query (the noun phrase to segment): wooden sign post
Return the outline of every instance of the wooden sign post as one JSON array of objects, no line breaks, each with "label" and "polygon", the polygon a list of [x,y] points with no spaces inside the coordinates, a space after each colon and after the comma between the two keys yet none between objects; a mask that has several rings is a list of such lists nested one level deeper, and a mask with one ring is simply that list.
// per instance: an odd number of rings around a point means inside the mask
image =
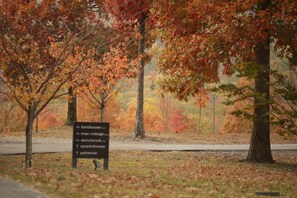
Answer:
[{"label": "wooden sign post", "polygon": [[75,122],[73,130],[73,137],[72,160],[72,167],[75,168],[77,167],[77,158],[94,158],[103,159],[104,161],[103,167],[107,170],[108,169],[109,147],[109,123],[87,122]]}]

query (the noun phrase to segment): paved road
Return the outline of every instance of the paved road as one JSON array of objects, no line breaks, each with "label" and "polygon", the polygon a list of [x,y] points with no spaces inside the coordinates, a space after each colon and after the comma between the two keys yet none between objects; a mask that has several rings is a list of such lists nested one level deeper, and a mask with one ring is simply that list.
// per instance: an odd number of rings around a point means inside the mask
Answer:
[{"label": "paved road", "polygon": [[[247,151],[249,147],[249,144],[235,145],[214,145],[192,144],[163,144],[141,143],[120,143],[110,142],[110,150],[138,150],[161,151]],[[62,144],[58,143],[52,144],[33,144],[33,153],[56,152],[71,152],[72,148],[72,143],[66,143]],[[25,152],[25,143],[0,143],[0,154],[20,154]],[[297,151],[297,144],[272,144],[272,150],[279,151],[279,150],[288,151]]]},{"label": "paved road", "polygon": [[0,177],[0,198],[44,198],[48,197],[38,192],[36,192],[20,184],[10,180],[6,179]]}]

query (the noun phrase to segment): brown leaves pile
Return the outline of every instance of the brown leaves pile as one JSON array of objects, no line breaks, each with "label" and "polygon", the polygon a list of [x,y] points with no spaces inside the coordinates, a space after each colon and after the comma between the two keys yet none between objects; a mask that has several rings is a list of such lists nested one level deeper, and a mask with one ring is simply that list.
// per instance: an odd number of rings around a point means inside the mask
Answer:
[{"label": "brown leaves pile", "polygon": [[34,168],[26,169],[20,168],[22,156],[0,156],[0,174],[17,179],[30,185],[54,197],[149,197],[153,198],[162,197],[196,197],[198,193],[201,197],[212,196],[221,196],[230,197],[253,196],[255,192],[262,191],[279,191],[283,196],[293,197],[297,195],[297,180],[295,179],[297,175],[297,156],[295,152],[275,153],[275,158],[279,163],[268,165],[263,164],[258,165],[249,163],[238,162],[239,159],[243,159],[246,154],[241,152],[227,153],[202,153],[167,152],[155,153],[157,152],[135,151],[117,152],[113,151],[110,156],[110,171],[99,170],[95,172],[91,160],[85,160],[79,159],[79,164],[77,169],[71,169],[71,154],[39,154],[34,156]]}]

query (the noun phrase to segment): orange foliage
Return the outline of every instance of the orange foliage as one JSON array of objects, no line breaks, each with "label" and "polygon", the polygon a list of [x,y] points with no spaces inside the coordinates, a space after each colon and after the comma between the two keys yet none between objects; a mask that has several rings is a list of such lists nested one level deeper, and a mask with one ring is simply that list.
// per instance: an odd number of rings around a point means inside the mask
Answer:
[{"label": "orange foliage", "polygon": [[121,129],[127,131],[132,131],[134,129],[135,119],[136,105],[135,101],[132,101],[128,103],[128,107],[126,111],[121,111],[117,117],[117,121],[119,124],[119,128],[117,129]]},{"label": "orange foliage", "polygon": [[160,115],[159,115],[154,112],[144,111],[144,117],[145,127],[146,131],[157,132],[161,132],[165,130],[160,125],[160,123],[159,125],[160,119]]},{"label": "orange foliage", "polygon": [[159,96],[159,101],[157,105],[161,112],[160,113],[160,119],[158,123],[159,130],[162,131],[169,132],[171,128],[170,125],[170,116],[172,113],[173,102],[173,98],[169,95]]},{"label": "orange foliage", "polygon": [[6,132],[23,131],[25,128],[26,119],[26,115],[24,111],[18,106],[17,105],[7,101],[0,101],[0,110],[1,108],[0,115],[0,121],[1,119],[0,126],[0,132]]},{"label": "orange foliage", "polygon": [[[150,1],[144,0],[130,0],[126,1],[120,0],[104,0],[104,4],[109,13],[110,13],[116,18],[113,22],[113,26],[117,29],[123,31],[130,31],[134,28],[136,23],[141,19],[143,15],[148,16],[150,7],[149,5]],[[141,35],[137,35],[140,36],[141,38]]]},{"label": "orange foliage", "polygon": [[209,99],[208,95],[205,89],[203,88],[205,87],[202,87],[194,99],[194,102],[197,106],[205,108],[203,107],[206,107],[206,104]]},{"label": "orange foliage", "polygon": [[170,117],[170,121],[171,129],[172,132],[177,132],[175,133],[183,132],[187,131],[190,127],[190,120],[186,117],[188,116],[184,115],[182,109],[175,107],[174,107],[172,111],[172,113]]},{"label": "orange foliage", "polygon": [[116,98],[114,96],[108,103],[106,109],[106,116],[105,118],[106,122],[110,122],[110,124],[111,128],[115,129],[119,129],[121,126],[121,122],[118,121],[118,116],[121,112],[121,109],[119,104]]},{"label": "orange foliage", "polygon": [[[60,126],[64,124],[62,120],[62,115],[56,112],[56,109],[48,107],[47,107],[39,114],[38,119],[38,129],[42,130],[53,127]],[[35,120],[35,127],[36,125],[36,118]]]},{"label": "orange foliage", "polygon": [[[88,101],[84,96],[78,95],[78,103],[79,105],[77,107],[78,121],[97,122],[99,122],[101,118],[100,117],[100,109],[96,106]],[[118,118],[121,111],[118,103],[116,99],[117,98],[112,98],[107,105],[106,110],[106,117],[105,121],[111,123],[111,128],[117,128],[121,125],[118,121]]]},{"label": "orange foliage", "polygon": [[136,76],[135,72],[133,67],[129,64],[129,60],[127,56],[123,54],[123,50],[121,48],[121,44],[117,47],[110,47],[109,51],[105,52],[102,56],[96,57],[96,54],[94,50],[94,58],[89,60],[89,63],[85,63],[89,66],[89,71],[85,75],[87,76],[86,83],[80,89],[83,94],[82,94],[88,102],[92,104],[101,110],[102,116],[101,121],[104,121],[105,119],[104,115],[105,109],[110,101],[115,97],[121,88],[120,81],[122,81],[126,78],[131,78]]},{"label": "orange foliage", "polygon": [[79,94],[77,97],[77,104],[78,102],[77,109],[77,117],[78,121],[84,122],[82,121],[91,122],[97,122],[101,119],[100,118],[99,108],[94,106],[94,105],[90,103],[81,96]]},{"label": "orange foliage", "polygon": [[[230,1],[223,0],[219,1],[207,0],[176,0],[174,1],[154,1],[153,8],[153,17],[159,30],[159,37],[162,41],[165,47],[160,56],[159,65],[160,71],[164,74],[165,78],[162,82],[162,88],[168,91],[176,93],[182,99],[196,95],[205,83],[213,83],[219,80],[218,71],[219,65],[224,66],[223,74],[231,74],[235,71],[234,62],[240,63],[255,60],[257,44],[265,43],[269,33],[270,40],[274,43],[274,49],[280,56],[289,58],[297,49],[297,34],[296,23],[297,13],[296,11],[297,1],[280,1],[238,0]],[[263,10],[265,4],[270,4]]]}]

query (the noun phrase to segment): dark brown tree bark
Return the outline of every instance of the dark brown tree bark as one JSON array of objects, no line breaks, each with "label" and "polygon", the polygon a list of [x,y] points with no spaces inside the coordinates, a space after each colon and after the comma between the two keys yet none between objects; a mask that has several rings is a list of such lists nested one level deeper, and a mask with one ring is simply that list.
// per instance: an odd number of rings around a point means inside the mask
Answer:
[{"label": "dark brown tree bark", "polygon": [[[138,81],[137,98],[136,120],[135,129],[135,137],[143,138],[145,137],[144,122],[143,108],[144,100],[144,66],[145,64],[143,59],[141,57],[140,61],[140,65],[139,72],[137,77]],[[139,22],[139,32],[142,37],[139,41],[138,46],[138,55],[142,55],[144,53],[145,33],[145,22],[146,18],[145,14],[142,14],[142,17]]]},{"label": "dark brown tree bark", "polygon": [[35,108],[32,106],[31,105],[28,109],[27,116],[26,135],[26,150],[25,163],[25,167],[28,168],[32,166],[32,135],[34,119]]},{"label": "dark brown tree bark", "polygon": [[39,129],[39,125],[38,116],[35,118],[35,132],[38,133]]},{"label": "dark brown tree bark", "polygon": [[197,132],[199,135],[202,131],[201,123],[202,113],[202,106],[200,103],[199,107],[198,122],[198,128]]},{"label": "dark brown tree bark", "polygon": [[216,133],[216,95],[217,94],[213,93],[213,133]]},{"label": "dark brown tree bark", "polygon": [[99,121],[104,122],[105,118],[105,106],[104,106],[100,108],[101,120]]},{"label": "dark brown tree bark", "polygon": [[70,126],[72,126],[76,121],[77,123],[77,107],[76,109],[77,105],[76,95],[77,94],[73,93],[73,89],[74,88],[70,87],[68,89],[69,96],[68,103],[68,107],[67,120],[65,124],[65,125]]},{"label": "dark brown tree bark", "polygon": [[270,68],[269,61],[269,41],[265,44],[257,44],[257,62],[259,65],[259,71],[256,77],[255,82],[255,87],[256,95],[254,99],[254,115],[253,128],[249,151],[247,161],[256,162],[272,163],[273,161],[271,152],[270,137],[270,120],[269,89],[269,72]]},{"label": "dark brown tree bark", "polygon": [[100,121],[103,122],[105,121],[105,109],[108,102],[110,98],[104,93],[100,93],[100,97],[98,101],[100,112]]},{"label": "dark brown tree bark", "polygon": [[106,100],[105,99],[107,98],[104,97],[100,99],[103,99],[101,100],[100,109],[100,121],[103,122],[104,122],[105,118],[105,112]]},{"label": "dark brown tree bark", "polygon": [[[263,43],[259,42],[256,46],[256,62],[258,65],[258,71],[255,80],[255,90],[256,94],[254,98],[254,114],[253,129],[252,134],[249,151],[247,158],[247,161],[251,162],[262,163],[272,163],[273,161],[271,152],[270,137],[270,106],[269,101],[270,95],[269,91],[270,83],[270,45],[269,32],[267,29],[266,34],[266,41]],[[268,0],[262,4],[262,9],[268,9],[269,7],[270,1]]]}]

